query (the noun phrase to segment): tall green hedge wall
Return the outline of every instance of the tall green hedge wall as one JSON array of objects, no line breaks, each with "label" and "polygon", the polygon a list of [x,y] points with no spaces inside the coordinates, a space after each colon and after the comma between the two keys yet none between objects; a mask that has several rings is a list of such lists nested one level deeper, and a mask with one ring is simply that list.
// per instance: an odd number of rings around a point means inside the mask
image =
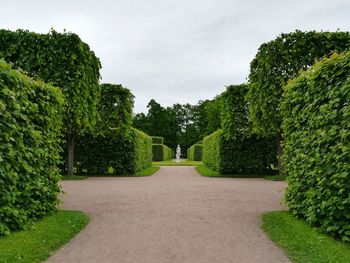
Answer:
[{"label": "tall green hedge wall", "polygon": [[101,67],[100,61],[90,49],[88,45],[81,40],[78,35],[71,33],[58,33],[52,29],[48,34],[39,34],[22,30],[18,30],[14,32],[7,30],[0,30],[0,58],[3,57],[5,61],[13,63],[14,67],[19,68],[27,72],[32,77],[41,79],[47,83],[51,83],[61,89],[65,97],[65,110],[63,118],[64,131],[69,149],[67,152],[71,158],[66,159],[72,164],[74,145],[74,141],[77,134],[82,130],[93,127],[96,122],[96,109],[100,91],[99,82],[100,75],[99,71]]},{"label": "tall green hedge wall", "polygon": [[84,174],[96,176],[103,175],[133,175],[142,170],[152,165],[152,140],[150,136],[134,128],[122,133],[117,130],[111,130],[107,133],[95,135],[91,134],[87,134],[78,138],[76,149],[76,165],[78,174]]},{"label": "tall green hedge wall", "polygon": [[203,148],[202,144],[195,144],[188,148],[187,153],[187,157],[189,160],[196,161],[202,161],[202,152]]},{"label": "tall green hedge wall", "polygon": [[340,237],[345,241],[350,241],[350,124],[350,51],[341,55],[334,54],[331,58],[322,60],[293,80],[284,88],[285,96],[282,106],[284,146],[284,158],[285,168],[288,175],[288,187],[286,193],[286,201],[291,211],[301,217],[311,224],[319,227],[334,236]]},{"label": "tall green hedge wall", "polygon": [[0,59],[0,190],[0,235],[8,234],[12,231],[20,229],[33,220],[55,211],[58,204],[58,195],[60,191],[58,184],[60,178],[57,168],[60,154],[59,150],[60,136],[62,125],[63,95],[59,89],[40,81],[35,81],[11,67]]},{"label": "tall green hedge wall", "polygon": [[237,141],[225,138],[223,131],[220,130],[208,136],[203,139],[203,163],[208,167],[218,172],[223,175],[228,174],[268,174],[275,173],[275,171],[271,165],[275,164],[276,156],[274,152],[274,146],[270,141],[263,139],[259,139],[255,137],[251,137],[250,140]]},{"label": "tall green hedge wall", "polygon": [[164,144],[164,138],[162,137],[156,136],[152,136],[152,143],[155,144]]},{"label": "tall green hedge wall", "polygon": [[152,159],[152,141],[151,137],[144,133],[131,127],[132,120],[133,96],[131,92],[120,85],[110,84],[101,84],[101,95],[97,107],[98,111],[97,124],[93,130],[78,137],[76,149],[76,165],[78,174],[99,175],[127,175],[134,174],[151,165]]},{"label": "tall green hedge wall", "polygon": [[153,161],[163,161],[168,160],[174,158],[174,151],[170,148],[167,146],[163,144],[152,144],[153,157]]},{"label": "tall green hedge wall", "polygon": [[220,171],[222,166],[220,154],[220,146],[221,142],[222,130],[219,130],[203,138],[203,148],[202,157],[204,165],[210,168],[215,171]]}]

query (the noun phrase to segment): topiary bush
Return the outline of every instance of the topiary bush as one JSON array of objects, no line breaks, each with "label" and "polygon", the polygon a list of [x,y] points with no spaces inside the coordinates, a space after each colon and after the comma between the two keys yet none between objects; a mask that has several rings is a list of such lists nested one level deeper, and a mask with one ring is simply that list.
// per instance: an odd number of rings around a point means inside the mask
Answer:
[{"label": "topiary bush", "polygon": [[320,228],[333,236],[340,237],[345,241],[350,241],[350,116],[350,51],[341,55],[333,54],[331,58],[327,58],[317,63],[308,70],[301,73],[299,77],[292,80],[284,88],[285,94],[281,109],[283,120],[282,124],[284,140],[284,158],[285,168],[288,175],[288,187],[286,193],[286,201],[291,211],[311,224]]},{"label": "topiary bush", "polygon": [[59,202],[58,195],[60,191],[58,184],[60,178],[57,168],[60,158],[60,136],[62,125],[62,115],[64,100],[61,90],[41,81],[36,81],[12,68],[2,60],[0,60],[0,179],[0,235],[8,234],[12,231],[21,229],[30,222],[56,210]]},{"label": "topiary bush", "polygon": [[164,144],[164,138],[163,137],[155,136],[150,137],[152,138],[152,143],[155,144]]},{"label": "topiary bush", "polygon": [[64,152],[68,155],[65,159],[68,163],[68,172],[71,176],[73,172],[73,158],[75,139],[79,132],[86,129],[92,128],[96,122],[96,111],[100,90],[98,82],[100,77],[99,71],[101,67],[100,61],[90,49],[90,47],[80,39],[78,35],[71,33],[59,33],[53,30],[46,34],[39,34],[22,30],[18,30],[14,32],[7,30],[0,30],[0,58],[2,57],[8,62],[13,63],[14,67],[27,71],[30,77],[39,78],[44,81],[60,88],[65,96],[64,129],[65,137],[67,144],[67,150]]},{"label": "topiary bush", "polygon": [[135,146],[134,145],[135,153],[134,161],[135,167],[135,172],[138,172],[152,166],[152,155],[153,157],[152,148],[152,138],[148,135],[145,133],[134,128],[132,130],[134,134],[134,138]]},{"label": "topiary bush", "polygon": [[203,148],[202,144],[195,144],[188,148],[187,153],[187,157],[189,160],[196,161],[202,161],[202,148]]}]

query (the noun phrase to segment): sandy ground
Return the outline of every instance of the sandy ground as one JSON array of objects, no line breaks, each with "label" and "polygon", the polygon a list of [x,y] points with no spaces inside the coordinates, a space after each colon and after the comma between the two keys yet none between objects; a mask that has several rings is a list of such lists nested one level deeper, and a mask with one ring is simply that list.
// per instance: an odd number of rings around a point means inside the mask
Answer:
[{"label": "sandy ground", "polygon": [[91,220],[87,227],[66,245],[54,254],[47,262],[82,263],[96,262],[105,263],[113,262],[124,263],[165,263],[172,262],[185,263],[260,262],[289,262],[284,253],[270,241],[261,229],[261,214],[266,211],[284,209],[279,203],[286,183],[255,179],[207,178],[199,175],[193,167],[163,167],[152,177],[130,178],[91,178],[81,181],[63,181],[64,192],[62,208],[84,211],[90,215]]}]

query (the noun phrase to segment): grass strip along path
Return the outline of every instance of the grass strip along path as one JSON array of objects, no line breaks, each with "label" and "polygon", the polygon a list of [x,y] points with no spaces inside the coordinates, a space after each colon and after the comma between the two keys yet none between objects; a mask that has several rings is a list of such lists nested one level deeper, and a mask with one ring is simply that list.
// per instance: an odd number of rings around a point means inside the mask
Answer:
[{"label": "grass strip along path", "polygon": [[270,238],[279,246],[283,249],[292,262],[299,263],[350,263],[350,245],[336,240],[329,236],[322,233],[316,228],[311,227],[303,221],[294,217],[292,214],[286,211],[279,211],[263,214],[263,228]]},{"label": "grass strip along path", "polygon": [[27,230],[20,231],[13,233],[9,236],[0,238],[0,263],[8,263],[13,262],[30,263],[41,262],[49,257],[51,254],[77,234],[88,223],[89,219],[87,215],[81,212],[75,211],[60,211],[50,216],[48,216],[36,222]]}]

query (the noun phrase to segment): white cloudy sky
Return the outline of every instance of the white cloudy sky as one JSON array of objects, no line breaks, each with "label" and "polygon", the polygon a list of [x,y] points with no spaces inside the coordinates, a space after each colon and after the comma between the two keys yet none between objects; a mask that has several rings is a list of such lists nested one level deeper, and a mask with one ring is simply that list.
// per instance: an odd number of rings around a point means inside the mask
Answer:
[{"label": "white cloudy sky", "polygon": [[135,96],[135,112],[145,111],[149,99],[154,98],[163,105],[171,105],[175,103],[196,103],[201,99],[209,99],[223,91],[226,85],[244,82],[248,76],[249,64],[261,43],[271,40],[281,33],[296,30],[337,30],[350,31],[350,0],[200,0],[85,0],[55,0],[8,1],[0,0],[0,27],[13,30],[20,28],[45,33],[52,27],[58,31],[65,29],[78,34],[91,48],[102,61],[102,82],[122,84],[130,89]]}]

